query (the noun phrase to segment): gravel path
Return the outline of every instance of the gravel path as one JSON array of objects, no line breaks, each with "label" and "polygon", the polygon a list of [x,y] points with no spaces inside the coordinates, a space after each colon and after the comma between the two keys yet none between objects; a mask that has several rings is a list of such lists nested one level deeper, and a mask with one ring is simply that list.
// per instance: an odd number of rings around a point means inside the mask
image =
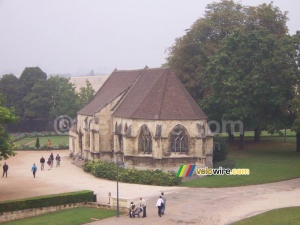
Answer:
[{"label": "gravel path", "polygon": [[[277,208],[293,206],[300,206],[300,179],[286,181],[268,184],[229,188],[201,188],[167,187],[153,186],[119,183],[119,196],[125,198],[132,198],[136,203],[140,196],[144,197],[147,202],[147,217],[131,219],[127,216],[116,217],[90,223],[90,225],[98,225],[102,224],[109,225],[124,225],[132,222],[136,225],[161,224],[168,225],[181,224],[179,225],[189,224],[220,225],[229,224],[235,221],[273,209]],[[40,171],[39,160],[42,155],[46,158],[50,155],[50,151],[19,151],[16,156],[0,163],[6,162],[9,165],[8,178],[2,178],[0,184],[0,201],[48,194],[52,194],[86,189],[94,191],[97,196],[97,201],[102,204],[108,204],[108,192],[112,192],[112,196],[116,196],[116,182],[100,179],[86,173],[78,167],[72,164],[68,150],[63,150],[59,151],[53,151],[54,155],[58,154],[62,157],[61,167],[54,167],[50,171],[46,165],[44,171]],[[157,199],[162,190],[167,198],[167,207],[165,216],[159,217],[155,205]],[[39,169],[35,178],[32,177],[31,168],[33,163],[37,164]]]}]

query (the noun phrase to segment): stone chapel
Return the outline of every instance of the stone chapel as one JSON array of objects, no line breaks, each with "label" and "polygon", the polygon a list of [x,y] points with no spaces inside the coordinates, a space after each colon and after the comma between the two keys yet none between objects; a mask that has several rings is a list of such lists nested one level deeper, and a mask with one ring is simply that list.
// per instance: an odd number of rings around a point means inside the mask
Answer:
[{"label": "stone chapel", "polygon": [[99,160],[122,163],[127,168],[134,168],[173,170],[177,170],[181,164],[194,164],[198,167],[212,166],[213,154],[213,138],[207,124],[207,117],[194,100],[174,73],[168,68],[147,68],[136,70],[115,70],[96,93],[91,102],[78,112],[76,122],[69,132],[69,144],[71,152],[84,160]]}]

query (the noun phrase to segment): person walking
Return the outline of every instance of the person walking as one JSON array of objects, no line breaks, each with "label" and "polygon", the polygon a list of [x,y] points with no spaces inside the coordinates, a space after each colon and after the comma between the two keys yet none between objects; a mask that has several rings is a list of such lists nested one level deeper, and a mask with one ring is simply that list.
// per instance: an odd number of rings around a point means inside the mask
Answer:
[{"label": "person walking", "polygon": [[158,215],[161,217],[162,214],[161,211],[162,208],[164,203],[162,197],[163,196],[159,196],[158,201],[157,199],[156,207],[158,207]]},{"label": "person walking", "polygon": [[2,176],[3,178],[5,174],[7,179],[8,165],[6,163],[6,161],[3,166],[3,176]]},{"label": "person walking", "polygon": [[37,166],[34,164],[33,163],[32,169],[31,169],[33,173],[34,179],[35,177],[37,169]]},{"label": "person walking", "polygon": [[42,156],[40,160],[41,166],[41,170],[44,170],[44,166],[45,160],[43,156]]},{"label": "person walking", "polygon": [[142,218],[146,217],[146,202],[144,198],[140,197],[140,206],[141,206],[143,210],[143,214]]},{"label": "person walking", "polygon": [[59,167],[60,165],[61,158],[60,157],[58,153],[55,159],[56,159],[56,167]]},{"label": "person walking", "polygon": [[48,170],[51,170],[51,158],[49,157],[47,161],[48,166],[49,166]]},{"label": "person walking", "polygon": [[53,153],[51,153],[50,156],[51,163],[51,167],[53,167],[54,157]]},{"label": "person walking", "polygon": [[51,149],[51,143],[50,139],[48,139],[47,146],[47,151],[50,151]]},{"label": "person walking", "polygon": [[162,191],[161,195],[164,203],[162,209],[161,213],[162,211],[162,215],[166,214],[165,213],[166,207],[166,198],[163,192]]}]

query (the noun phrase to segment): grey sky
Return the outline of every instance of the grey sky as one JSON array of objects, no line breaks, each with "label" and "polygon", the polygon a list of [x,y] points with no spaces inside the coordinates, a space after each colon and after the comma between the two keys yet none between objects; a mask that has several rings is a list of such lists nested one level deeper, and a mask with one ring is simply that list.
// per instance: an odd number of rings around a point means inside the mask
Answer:
[{"label": "grey sky", "polygon": [[[19,76],[25,67],[38,66],[47,74],[68,73],[75,75],[88,73],[93,69],[96,74],[110,74],[114,68],[121,69],[132,69],[143,68],[146,64],[150,67],[158,67],[165,62],[167,56],[166,49],[175,43],[175,38],[184,35],[186,29],[190,27],[198,18],[203,16],[206,5],[214,1],[210,0],[105,0],[0,0],[0,75],[7,73],[12,73]],[[290,33],[294,34],[299,29],[299,15],[300,1],[290,0],[273,0],[275,6],[279,7],[283,11],[288,11]],[[239,2],[245,5],[256,5],[271,2],[260,0],[244,0]]]}]

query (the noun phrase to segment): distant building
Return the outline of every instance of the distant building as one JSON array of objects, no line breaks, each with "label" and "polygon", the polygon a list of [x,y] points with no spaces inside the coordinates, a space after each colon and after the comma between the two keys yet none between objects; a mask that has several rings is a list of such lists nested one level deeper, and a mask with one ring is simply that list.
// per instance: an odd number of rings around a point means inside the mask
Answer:
[{"label": "distant building", "polygon": [[93,76],[82,76],[70,77],[70,82],[74,84],[77,92],[79,92],[81,87],[86,87],[86,80],[88,80],[91,84],[96,93],[99,89],[104,83],[108,77],[108,76],[103,75],[101,76],[91,75]]},{"label": "distant building", "polygon": [[194,100],[174,73],[169,69],[158,68],[154,69],[145,68],[140,70],[115,70],[98,91],[91,102],[79,111],[77,115],[77,122],[70,131],[70,151],[86,160],[116,161],[116,157],[124,163],[125,167],[132,167],[152,169],[178,169],[179,164],[197,164],[197,166],[212,166],[213,152],[213,139],[207,124],[207,117]]}]

